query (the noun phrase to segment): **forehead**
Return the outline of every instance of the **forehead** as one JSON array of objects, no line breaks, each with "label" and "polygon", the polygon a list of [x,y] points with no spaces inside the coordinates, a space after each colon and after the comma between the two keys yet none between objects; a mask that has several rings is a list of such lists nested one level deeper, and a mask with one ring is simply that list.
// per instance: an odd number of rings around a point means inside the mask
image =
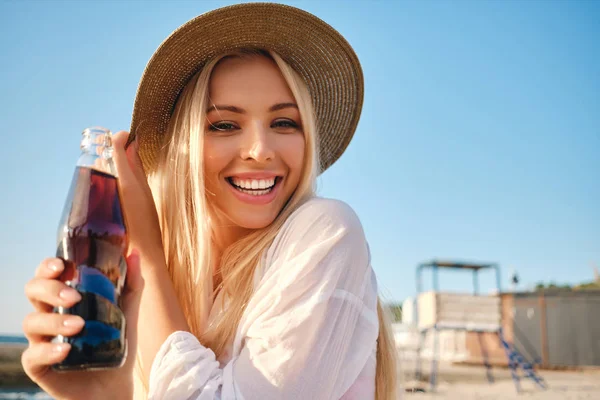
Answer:
[{"label": "forehead", "polygon": [[222,101],[230,98],[234,100],[238,97],[254,97],[254,100],[259,100],[259,97],[276,97],[281,101],[289,101],[293,100],[292,94],[278,66],[272,59],[259,55],[245,55],[243,56],[227,57],[219,62],[215,67],[210,78],[209,93],[213,102]]}]

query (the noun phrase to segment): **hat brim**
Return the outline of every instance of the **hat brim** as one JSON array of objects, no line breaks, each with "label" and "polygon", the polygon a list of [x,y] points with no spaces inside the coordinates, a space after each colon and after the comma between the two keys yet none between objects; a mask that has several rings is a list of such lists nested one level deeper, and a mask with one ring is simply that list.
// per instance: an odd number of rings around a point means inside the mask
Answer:
[{"label": "hat brim", "polygon": [[147,173],[155,171],[158,152],[178,97],[187,83],[208,61],[221,54],[244,48],[254,48],[274,51],[295,69],[305,81],[311,94],[319,136],[319,152],[322,172],[338,159],[350,143],[358,123],[363,103],[364,87],[362,70],[356,54],[348,43],[334,28],[310,13],[287,5],[267,3],[247,3],[221,8],[201,15],[184,24],[171,34],[157,49],[148,63],[140,81],[134,105],[129,142],[138,137],[141,158]]}]

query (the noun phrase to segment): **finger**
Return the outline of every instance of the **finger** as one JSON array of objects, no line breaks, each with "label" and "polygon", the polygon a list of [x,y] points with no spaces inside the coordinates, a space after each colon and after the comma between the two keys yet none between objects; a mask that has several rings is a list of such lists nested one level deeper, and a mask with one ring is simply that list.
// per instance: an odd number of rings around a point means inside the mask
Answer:
[{"label": "finger", "polygon": [[64,360],[68,354],[71,347],[69,343],[38,343],[31,346],[23,352],[21,359],[22,366],[26,373],[32,380],[36,381],[41,377],[48,372],[49,367]]},{"label": "finger", "polygon": [[64,264],[62,260],[58,258],[46,258],[40,263],[36,269],[34,277],[38,278],[55,279],[60,276],[64,269]]},{"label": "finger", "polygon": [[133,132],[128,135],[127,140],[124,147],[125,147],[126,150],[137,138],[137,135]]},{"label": "finger", "polygon": [[133,174],[136,178],[140,185],[140,187],[149,198],[153,196],[152,195],[144,168],[142,161],[139,155],[139,142],[137,138],[132,142],[132,145],[125,150],[129,166]]},{"label": "finger", "polygon": [[119,186],[125,203],[130,203],[124,205],[126,209],[130,209],[134,208],[134,202],[142,196],[149,198],[152,196],[142,164],[137,152],[137,140],[125,150],[124,146],[129,134],[125,131],[119,131],[114,136],[113,142],[114,146],[114,158],[115,164],[119,178]]},{"label": "finger", "polygon": [[126,259],[127,265],[126,286],[122,298],[122,308],[128,322],[129,327],[130,326],[136,325],[132,322],[137,321],[137,315],[143,287],[143,280],[141,272],[141,262],[139,253],[137,249],[133,249]]},{"label": "finger", "polygon": [[146,175],[144,169],[143,164],[139,155],[139,142],[137,137],[132,144],[126,149],[126,153],[128,158],[129,164],[132,170],[138,179],[146,181]]},{"label": "finger", "polygon": [[[62,259],[56,258],[45,258],[38,266],[34,274],[35,278],[58,279],[64,270],[64,263]],[[34,299],[30,299],[36,311],[46,312],[50,312],[53,307],[47,304],[41,302]]]},{"label": "finger", "polygon": [[127,265],[126,286],[125,294],[137,293],[141,291],[143,287],[143,279],[141,273],[141,267],[140,254],[138,250],[134,248],[127,257],[126,260]]},{"label": "finger", "polygon": [[46,311],[48,306],[55,307],[71,307],[81,300],[81,295],[74,289],[59,281],[51,279],[34,278],[25,285],[25,294],[30,301],[38,311]]},{"label": "finger", "polygon": [[[127,152],[123,147],[126,141],[128,133],[124,131],[119,131],[114,136],[114,156],[115,164],[119,178],[119,187],[123,206],[125,210],[125,219],[127,227],[131,233],[138,226],[147,226],[146,220],[158,220],[156,208],[149,185],[142,166],[134,146],[129,146]],[[132,234],[131,237],[141,237],[138,235]],[[145,231],[142,235],[146,235]],[[128,158],[128,151],[130,155]]]},{"label": "finger", "polygon": [[[125,147],[129,134],[125,131],[119,131],[113,135],[113,157],[119,178],[122,184],[128,182],[134,182],[135,175],[133,171],[134,166],[130,165],[126,152]],[[135,146],[129,146],[127,150],[131,150]]]},{"label": "finger", "polygon": [[[127,257],[127,270],[126,285],[122,301],[122,309],[125,315],[127,323],[126,326],[127,331],[126,334],[129,351],[135,352],[137,347],[137,340],[138,334],[137,327],[137,323],[139,316],[139,309],[143,287],[143,280],[141,272],[141,258],[138,250],[133,248],[131,252]],[[127,357],[126,363],[131,366],[135,363],[135,357]]]},{"label": "finger", "polygon": [[23,332],[30,343],[34,343],[42,341],[48,337],[53,337],[58,335],[67,336],[72,336],[80,332],[83,327],[85,322],[81,317],[73,315],[65,315],[50,313],[35,312],[27,315],[23,321]]}]

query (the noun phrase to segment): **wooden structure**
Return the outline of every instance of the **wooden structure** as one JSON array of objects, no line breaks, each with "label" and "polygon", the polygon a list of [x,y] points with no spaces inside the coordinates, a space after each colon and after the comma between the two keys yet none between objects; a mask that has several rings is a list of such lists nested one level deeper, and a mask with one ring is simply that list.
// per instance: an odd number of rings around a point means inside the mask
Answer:
[{"label": "wooden structure", "polygon": [[[536,374],[531,364],[504,338],[502,326],[503,312],[500,297],[500,268],[495,264],[485,264],[463,263],[436,260],[421,264],[417,268],[416,320],[420,338],[417,357],[415,376],[417,380],[421,380],[421,353],[427,334],[433,335],[433,346],[431,364],[430,388],[433,392],[436,387],[439,354],[439,332],[444,330],[463,331],[477,334],[489,382],[494,382],[484,340],[484,336],[497,338],[506,357],[517,391],[520,390],[518,368],[522,369],[525,376],[531,379],[542,388],[546,388],[543,379]],[[438,273],[440,269],[451,269],[471,272],[473,281],[473,291],[472,295],[440,292],[438,282]],[[496,273],[496,283],[497,289],[495,295],[479,295],[479,270],[494,269]],[[427,268],[433,269],[433,291],[422,292],[422,271]]]},{"label": "wooden structure", "polygon": [[[600,304],[600,291],[591,290],[581,291],[571,291],[557,290],[549,291],[506,293],[501,294],[502,329],[505,340],[510,343],[528,360],[542,368],[559,369],[600,368],[600,320],[597,315]],[[460,362],[471,364],[485,364],[486,360],[493,365],[507,366],[507,362],[502,345],[495,334],[486,332],[482,335],[467,330],[465,344],[465,356]]]}]

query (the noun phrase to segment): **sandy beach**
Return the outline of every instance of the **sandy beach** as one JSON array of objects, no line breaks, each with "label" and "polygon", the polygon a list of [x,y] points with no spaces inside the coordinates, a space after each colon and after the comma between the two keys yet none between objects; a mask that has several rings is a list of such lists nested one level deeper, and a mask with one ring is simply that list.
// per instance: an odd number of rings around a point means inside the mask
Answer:
[{"label": "sandy beach", "polygon": [[468,382],[442,382],[435,393],[406,393],[403,398],[412,399],[439,399],[484,400],[538,399],[551,400],[568,399],[573,400],[596,399],[600,398],[600,374],[593,374],[569,372],[551,372],[542,373],[549,386],[548,390],[542,390],[535,386],[529,381],[523,381],[521,394],[517,393],[512,380],[500,380],[490,385],[484,381],[480,383]]},{"label": "sandy beach", "polygon": [[573,377],[563,377],[557,376],[549,379],[549,389],[545,391],[540,390],[527,382],[523,386],[522,394],[517,394],[512,381],[503,381],[490,385],[483,383],[478,384],[472,383],[467,383],[441,384],[436,393],[406,393],[403,398],[408,399],[449,399],[472,400],[496,400],[527,399],[560,400],[567,399],[571,400],[598,399],[600,396],[600,376],[596,376],[596,378],[588,377],[581,379],[574,380]]},{"label": "sandy beach", "polygon": [[[530,379],[521,379],[522,394],[517,393],[508,368],[493,368],[492,373],[495,383],[489,384],[486,379],[486,372],[483,367],[458,365],[447,363],[440,364],[438,386],[435,393],[429,392],[429,385],[425,382],[417,382],[413,381],[414,373],[414,363],[406,361],[402,363],[399,381],[404,389],[421,388],[425,392],[402,392],[399,398],[410,399],[448,399],[471,400],[509,400],[513,399],[578,400],[596,399],[600,398],[600,369],[595,369],[583,371],[539,371],[548,386],[548,390],[542,390],[535,386]],[[5,390],[13,388],[30,388],[35,386],[22,371],[20,361],[20,355],[26,346],[21,344],[2,344],[0,348],[0,390]],[[424,379],[428,378],[428,363],[424,363]]]},{"label": "sandy beach", "polygon": [[[438,384],[435,393],[430,392],[429,384],[424,382],[416,383],[413,379],[413,363],[404,363],[402,376],[400,377],[403,387],[409,391],[411,387],[424,389],[424,392],[403,392],[400,398],[411,399],[448,399],[471,400],[501,400],[521,399],[568,400],[600,399],[600,369],[593,369],[582,371],[556,371],[544,370],[538,371],[546,383],[548,390],[543,390],[534,384],[532,380],[525,378],[521,379],[521,393],[517,393],[514,383],[507,368],[492,368],[492,375],[495,383],[488,383],[485,368],[478,366],[468,366],[445,363],[440,364]],[[428,378],[428,373],[425,369],[425,378]]]}]

